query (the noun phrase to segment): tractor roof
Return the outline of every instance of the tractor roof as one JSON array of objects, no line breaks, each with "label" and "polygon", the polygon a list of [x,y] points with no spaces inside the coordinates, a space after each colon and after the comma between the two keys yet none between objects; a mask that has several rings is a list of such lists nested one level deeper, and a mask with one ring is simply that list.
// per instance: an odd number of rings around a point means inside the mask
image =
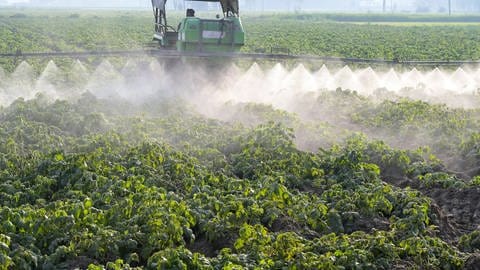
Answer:
[{"label": "tractor roof", "polygon": [[238,0],[188,0],[186,1],[191,1],[210,2],[220,2],[223,10],[223,13],[227,14],[228,13],[232,13],[236,15],[239,15],[239,5]]},{"label": "tractor roof", "polygon": [[[225,14],[232,13],[238,16],[239,14],[239,5],[238,0],[185,0],[188,1],[211,2],[220,2],[222,7],[223,13]],[[152,0],[152,2],[153,6],[157,7],[162,8],[164,9],[166,1],[168,0]]]}]

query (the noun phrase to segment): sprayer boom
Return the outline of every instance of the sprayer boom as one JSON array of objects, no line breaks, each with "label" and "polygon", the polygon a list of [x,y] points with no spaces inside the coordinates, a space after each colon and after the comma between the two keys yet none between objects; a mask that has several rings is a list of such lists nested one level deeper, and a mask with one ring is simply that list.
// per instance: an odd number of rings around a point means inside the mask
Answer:
[{"label": "sprayer boom", "polygon": [[91,57],[131,57],[148,56],[160,59],[184,59],[188,58],[227,59],[244,59],[253,61],[262,60],[280,61],[295,60],[306,62],[348,64],[362,64],[392,66],[430,66],[434,67],[445,66],[453,66],[480,65],[480,60],[464,61],[426,61],[410,60],[400,61],[377,59],[346,58],[303,55],[268,53],[241,53],[219,52],[194,52],[169,50],[153,48],[148,49],[117,51],[94,51],[72,52],[25,52],[18,51],[14,53],[0,53],[0,58],[13,58],[19,60],[24,60],[30,58],[70,58],[79,59]]}]

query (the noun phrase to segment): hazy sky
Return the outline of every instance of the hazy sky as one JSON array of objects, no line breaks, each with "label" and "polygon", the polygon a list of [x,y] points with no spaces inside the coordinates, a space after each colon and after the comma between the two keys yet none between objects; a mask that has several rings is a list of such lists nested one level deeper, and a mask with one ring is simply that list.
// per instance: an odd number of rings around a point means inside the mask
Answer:
[{"label": "hazy sky", "polygon": [[[338,11],[379,12],[383,11],[383,0],[240,0],[241,10],[255,10],[259,11],[266,10],[288,10],[292,11],[307,10],[332,11]],[[149,8],[152,0],[52,0],[0,0],[0,4],[5,5],[39,6],[56,7],[114,7],[119,8],[123,7],[128,8]],[[445,13],[448,8],[448,0],[385,0],[385,12],[440,12]],[[452,4],[452,10],[459,12],[480,12],[480,0],[451,0]],[[167,0],[168,8],[172,9],[175,5],[181,8],[184,2],[183,0]],[[208,4],[202,3],[206,6]]]},{"label": "hazy sky", "polygon": [[22,3],[27,3],[31,0],[7,0],[6,2],[7,4]]}]

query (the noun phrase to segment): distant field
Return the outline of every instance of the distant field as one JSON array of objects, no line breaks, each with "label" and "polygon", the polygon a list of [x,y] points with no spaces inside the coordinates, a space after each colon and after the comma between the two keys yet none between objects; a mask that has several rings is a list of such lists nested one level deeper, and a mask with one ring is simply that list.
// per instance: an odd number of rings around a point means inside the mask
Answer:
[{"label": "distant field", "polygon": [[[309,54],[313,55],[395,60],[465,60],[480,59],[480,28],[478,24],[480,16],[422,16],[405,15],[397,16],[341,14],[318,14],[314,13],[298,14],[266,14],[248,13],[243,16],[243,22],[247,35],[246,45],[243,50],[247,52],[261,51],[270,51],[272,47],[287,48],[294,54]],[[0,10],[0,52],[31,51],[72,51],[130,49],[140,48],[152,40],[152,19],[149,11],[95,11],[87,10],[76,12],[57,10],[42,10],[38,11],[22,10]],[[170,24],[175,26],[183,13],[176,12],[169,16]],[[10,60],[0,59],[0,65],[8,70],[13,69],[14,63]]]},{"label": "distant field", "polygon": [[480,23],[480,15],[454,15],[450,16],[446,15],[439,15],[417,14],[412,15],[408,14],[323,14],[314,13],[310,14],[304,14],[292,15],[291,18],[307,20],[312,20],[323,19],[340,22],[398,22],[421,23]]},{"label": "distant field", "polygon": [[249,39],[245,49],[252,50],[256,47],[267,47],[271,44],[282,47],[289,47],[293,53],[332,56],[376,59],[419,60],[467,60],[480,58],[480,49],[478,45],[480,41],[480,28],[476,25],[463,24],[431,25],[417,24],[414,28],[410,22],[408,26],[396,23],[395,27],[391,25],[358,23],[334,22],[327,20],[322,20],[320,15],[315,19],[298,20],[293,16],[276,15],[272,16],[253,17],[249,20],[244,20]]},{"label": "distant field", "polygon": [[474,22],[344,22],[347,23],[351,24],[370,25],[377,25],[398,26],[404,26],[408,27],[423,26],[476,26],[480,26],[480,23]]}]

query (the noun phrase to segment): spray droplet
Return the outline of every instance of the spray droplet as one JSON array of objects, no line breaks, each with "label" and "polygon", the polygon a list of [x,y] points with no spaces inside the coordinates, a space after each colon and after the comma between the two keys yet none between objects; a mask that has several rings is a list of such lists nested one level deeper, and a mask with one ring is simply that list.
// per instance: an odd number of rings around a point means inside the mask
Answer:
[{"label": "spray droplet", "polygon": [[403,86],[401,80],[396,71],[392,68],[382,77],[382,87],[386,87],[388,90],[393,91],[399,91],[402,87]]},{"label": "spray droplet", "polygon": [[7,76],[6,75],[6,74],[3,68],[1,66],[0,68],[0,85],[5,81]]},{"label": "spray droplet", "polygon": [[317,90],[317,85],[315,80],[312,74],[306,69],[304,65],[299,64],[287,77],[283,82],[289,90],[294,93],[303,92],[307,92]]},{"label": "spray droplet", "polygon": [[268,88],[268,92],[272,94],[281,91],[285,88],[285,86],[282,81],[289,75],[289,72],[285,69],[283,65],[279,63],[277,63],[273,68],[266,72],[265,83]]},{"label": "spray droplet", "polygon": [[235,84],[231,89],[227,89],[225,96],[227,100],[232,100],[238,102],[247,102],[258,101],[262,100],[262,97],[265,97],[265,93],[271,89],[268,84],[265,80],[265,75],[262,70],[257,63],[254,63],[244,74],[239,77]]},{"label": "spray droplet", "polygon": [[11,75],[6,85],[6,91],[8,95],[14,98],[23,97],[29,99],[34,97],[33,88],[33,84],[35,76],[35,73],[32,67],[27,62],[23,61],[14,71]]},{"label": "spray droplet", "polygon": [[138,63],[135,61],[131,59],[129,59],[125,64],[121,70],[120,73],[124,76],[133,76],[138,70]]},{"label": "spray droplet", "polygon": [[278,63],[276,65],[267,72],[267,77],[271,77],[275,79],[277,79],[280,77],[286,76],[288,73],[288,71],[284,68],[282,64]]},{"label": "spray droplet", "polygon": [[163,73],[164,71],[164,69],[162,65],[155,59],[154,59],[150,62],[149,67],[149,68],[152,73],[152,74],[156,74],[157,76]]},{"label": "spray droplet", "polygon": [[412,70],[402,75],[402,81],[404,85],[404,87],[409,87],[416,88],[421,84],[423,83],[424,77],[422,73],[415,68],[412,69]]},{"label": "spray droplet", "polygon": [[476,83],[474,79],[469,75],[466,73],[464,69],[460,68],[459,68],[451,75],[450,79],[452,86],[452,90],[458,89],[457,93],[472,93],[476,91],[475,87]]},{"label": "spray droplet", "polygon": [[70,70],[66,73],[67,79],[67,81],[70,87],[72,87],[76,88],[80,86],[82,86],[87,82],[89,77],[89,73],[87,69],[82,63],[81,61],[77,59],[72,65]]},{"label": "spray droplet", "polygon": [[95,73],[100,74],[113,74],[117,75],[119,74],[115,67],[107,60],[104,60],[98,65],[95,71]]},{"label": "spray droplet", "polygon": [[76,59],[72,65],[71,70],[73,72],[78,72],[86,74],[88,74],[88,71],[84,64],[78,59],[77,60]]},{"label": "spray droplet", "polygon": [[343,89],[356,90],[359,84],[358,80],[356,76],[352,71],[348,65],[347,65],[340,69],[334,76],[334,81],[337,87],[341,87]]},{"label": "spray droplet", "polygon": [[10,104],[9,100],[7,96],[6,90],[0,86],[0,106],[8,106]]},{"label": "spray droplet", "polygon": [[434,80],[438,79],[441,80],[445,80],[445,75],[439,68],[435,68],[435,69],[429,72],[426,76],[427,79],[430,80]]},{"label": "spray droplet", "polygon": [[330,71],[327,67],[326,65],[322,65],[322,66],[315,74],[316,77],[319,78],[325,78],[327,79],[331,77],[332,76]]},{"label": "spray droplet", "polygon": [[473,77],[474,79],[477,83],[478,84],[480,85],[480,68],[474,73]]},{"label": "spray droplet", "polygon": [[231,76],[237,76],[240,72],[241,74],[241,69],[234,63],[232,63],[227,69],[226,73],[225,73],[227,77],[227,78]]},{"label": "spray droplet", "polygon": [[57,85],[59,88],[61,84],[65,82],[65,78],[59,69],[53,61],[49,61],[46,67],[38,79],[35,85],[34,89],[35,94],[39,93],[43,93],[45,97],[58,98],[57,89]]},{"label": "spray droplet", "polygon": [[381,79],[380,78],[374,70],[370,67],[367,68],[359,71],[357,75],[359,81],[361,85],[359,86],[362,94],[363,93],[369,95],[373,93],[376,89],[380,87],[381,83]]},{"label": "spray droplet", "polygon": [[256,63],[253,63],[246,73],[245,75],[251,75],[256,74],[258,76],[263,77],[264,75],[264,73],[260,66],[255,62]]},{"label": "spray droplet", "polygon": [[445,75],[440,69],[436,68],[435,69],[431,71],[425,76],[425,80],[424,82],[427,87],[427,88],[426,92],[430,95],[435,95],[444,94],[444,93],[447,89],[448,84],[447,79]]},{"label": "spray droplet", "polygon": [[10,77],[14,80],[30,81],[33,81],[35,77],[35,73],[31,65],[24,61],[22,61],[16,68]]},{"label": "spray droplet", "polygon": [[118,94],[123,83],[123,77],[108,60],[104,60],[95,70],[87,84],[86,89],[88,91],[100,98],[117,98],[120,96]]},{"label": "spray droplet", "polygon": [[61,78],[63,75],[57,66],[53,61],[49,61],[46,67],[39,77],[39,80],[47,80],[51,82],[52,83]]},{"label": "spray droplet", "polygon": [[315,79],[316,77],[318,88],[321,89],[327,89],[336,88],[332,85],[334,84],[333,79],[333,77],[330,71],[326,66],[327,65],[322,65],[322,66],[314,75]]}]

